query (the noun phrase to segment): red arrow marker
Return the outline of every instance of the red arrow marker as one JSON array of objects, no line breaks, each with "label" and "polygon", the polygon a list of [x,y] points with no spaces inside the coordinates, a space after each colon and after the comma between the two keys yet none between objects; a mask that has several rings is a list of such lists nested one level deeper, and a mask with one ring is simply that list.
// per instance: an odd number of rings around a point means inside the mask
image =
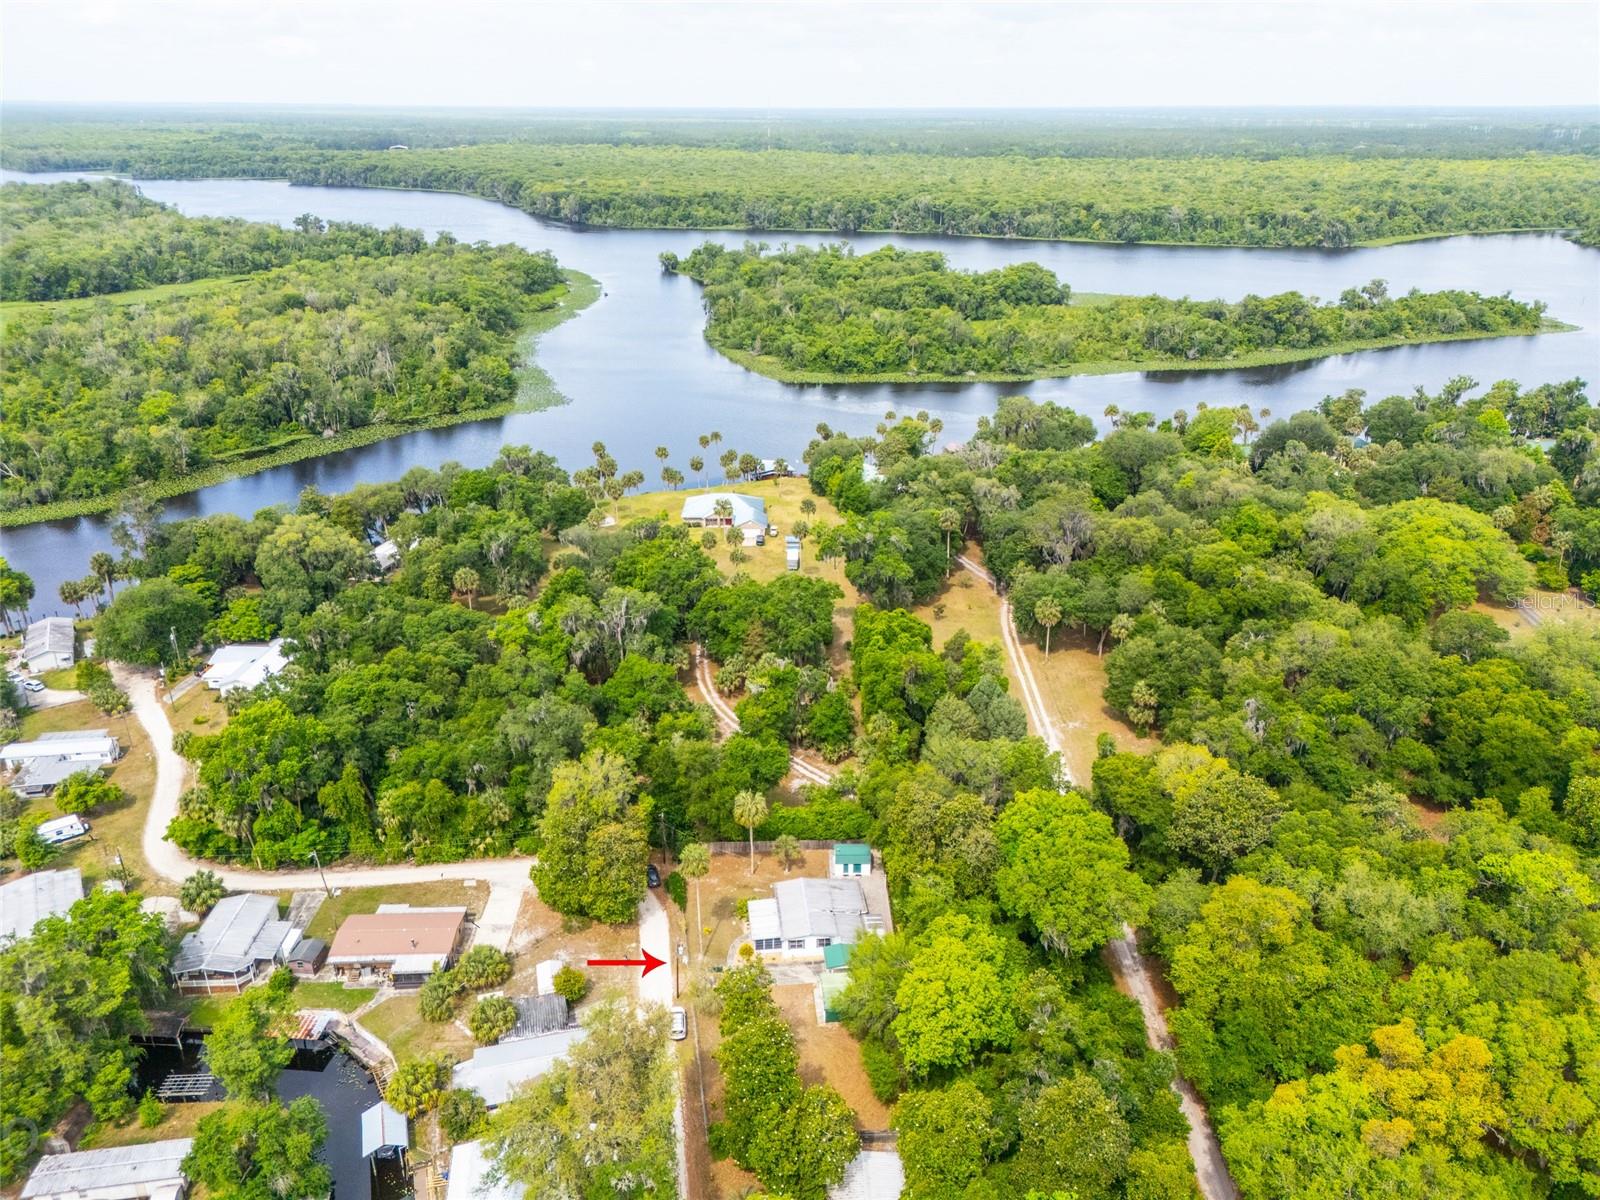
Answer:
[{"label": "red arrow marker", "polygon": [[641,978],[656,968],[664,965],[664,961],[651,954],[648,950],[644,950],[642,960],[614,959],[586,959],[586,964],[590,966],[642,967]]}]

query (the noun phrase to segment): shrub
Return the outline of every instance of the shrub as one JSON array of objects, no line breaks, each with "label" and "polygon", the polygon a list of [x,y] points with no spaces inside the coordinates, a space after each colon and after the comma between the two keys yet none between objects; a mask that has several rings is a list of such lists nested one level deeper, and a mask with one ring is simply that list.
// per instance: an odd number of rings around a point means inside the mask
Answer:
[{"label": "shrub", "polygon": [[502,951],[490,945],[479,945],[472,948],[460,960],[454,970],[460,982],[460,989],[478,991],[502,985],[510,978],[512,967],[510,957]]},{"label": "shrub", "polygon": [[409,1118],[415,1118],[439,1105],[449,1089],[452,1061],[447,1054],[440,1053],[402,1063],[391,1078],[384,1094],[384,1099],[393,1107]]},{"label": "shrub", "polygon": [[898,1055],[878,1041],[869,1039],[861,1044],[863,1067],[873,1094],[884,1104],[892,1104],[903,1088],[905,1081],[904,1069]]},{"label": "shrub", "polygon": [[517,1008],[511,1000],[503,996],[491,996],[478,1001],[468,1020],[468,1026],[475,1040],[481,1045],[488,1045],[496,1042],[516,1025],[517,1018]]},{"label": "shrub", "polygon": [[455,969],[435,972],[424,983],[419,992],[419,1010],[423,1020],[434,1023],[440,1023],[450,1020],[454,1015],[456,1000],[464,989]]},{"label": "shrub", "polygon": [[147,1091],[141,1099],[138,1106],[138,1117],[140,1126],[147,1129],[157,1127],[163,1119],[165,1110],[154,1091]]},{"label": "shrub", "polygon": [[439,1107],[439,1123],[446,1137],[452,1144],[470,1140],[483,1131],[487,1121],[487,1112],[484,1100],[475,1092],[469,1089],[452,1089],[446,1093]]},{"label": "shrub", "polygon": [[664,882],[665,888],[670,897],[680,910],[686,909],[687,901],[687,883],[681,872],[673,871],[666,878]]},{"label": "shrub", "polygon": [[582,1000],[589,990],[589,981],[585,973],[579,969],[569,965],[561,968],[554,977],[553,986],[555,993],[563,997],[571,1004],[576,1004]]}]

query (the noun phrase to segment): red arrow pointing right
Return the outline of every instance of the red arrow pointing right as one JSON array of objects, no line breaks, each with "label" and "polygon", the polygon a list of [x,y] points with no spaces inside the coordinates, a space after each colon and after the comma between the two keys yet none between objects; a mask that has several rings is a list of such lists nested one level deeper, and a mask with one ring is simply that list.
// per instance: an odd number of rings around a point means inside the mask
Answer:
[{"label": "red arrow pointing right", "polygon": [[651,954],[648,950],[644,950],[642,960],[616,959],[586,959],[586,964],[590,966],[619,967],[642,967],[641,978],[656,968],[664,965],[664,961]]}]

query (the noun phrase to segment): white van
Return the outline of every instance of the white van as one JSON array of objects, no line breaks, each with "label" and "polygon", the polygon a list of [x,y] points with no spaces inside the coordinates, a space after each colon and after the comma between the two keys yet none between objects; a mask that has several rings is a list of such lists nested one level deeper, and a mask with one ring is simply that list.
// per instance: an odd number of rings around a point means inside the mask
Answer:
[{"label": "white van", "polygon": [[63,817],[43,822],[37,826],[36,832],[41,839],[48,844],[61,844],[89,834],[90,823],[76,813]]},{"label": "white van", "polygon": [[670,1035],[673,1040],[684,1040],[687,1036],[687,1020],[685,1008],[675,1006],[671,1010],[671,1018]]}]

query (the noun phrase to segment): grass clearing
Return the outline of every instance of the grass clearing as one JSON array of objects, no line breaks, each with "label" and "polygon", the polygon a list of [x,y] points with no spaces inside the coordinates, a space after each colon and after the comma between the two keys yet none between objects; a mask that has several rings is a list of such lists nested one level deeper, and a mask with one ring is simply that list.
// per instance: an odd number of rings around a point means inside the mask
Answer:
[{"label": "grass clearing", "polygon": [[1468,610],[1489,616],[1510,633],[1513,642],[1525,641],[1541,625],[1574,624],[1600,630],[1600,609],[1579,592],[1535,588],[1520,605],[1515,606],[1478,600]]},{"label": "grass clearing", "polygon": [[[118,860],[135,875],[134,887],[147,895],[176,895],[179,884],[160,877],[151,870],[142,853],[143,826],[155,783],[155,760],[142,725],[129,713],[108,717],[86,700],[28,713],[23,719],[19,737],[27,740],[48,732],[106,729],[119,740],[124,752],[105,776],[120,787],[127,798],[120,803],[86,814],[91,824],[91,835],[68,845],[47,865],[51,868],[76,867],[82,873],[86,889],[91,889],[108,876]],[[42,820],[61,815],[49,796],[34,801],[28,813]]]},{"label": "grass clearing", "polygon": [[296,987],[293,994],[296,1007],[303,1009],[331,1009],[346,1013],[352,1012],[377,995],[377,988],[349,987],[337,982],[301,982]]},{"label": "grass clearing", "polygon": [[68,667],[40,674],[36,678],[47,688],[59,690],[77,690],[77,673],[75,667]]},{"label": "grass clearing", "polygon": [[[419,999],[415,992],[396,996],[376,1006],[359,1019],[362,1027],[386,1044],[398,1063],[441,1051],[450,1055],[458,1062],[470,1057],[476,1046],[471,1036],[453,1021],[437,1024],[424,1021],[420,1016]],[[463,1018],[470,1010],[470,999],[460,1005],[459,1013]]]},{"label": "grass clearing", "polygon": [[1062,742],[1062,759],[1074,784],[1087,788],[1097,753],[1098,734],[1110,733],[1121,750],[1147,753],[1159,748],[1159,740],[1141,736],[1104,702],[1105,658],[1096,653],[1097,637],[1080,635],[1058,628],[1051,639],[1051,652],[1047,657],[1040,646],[1019,636],[1020,643]]},{"label": "grass clearing", "polygon": [[171,706],[171,718],[175,734],[184,731],[208,734],[220,731],[228,722],[229,714],[220,693],[198,682],[193,686]]},{"label": "grass clearing", "polygon": [[815,984],[779,984],[772,988],[773,997],[795,1036],[801,1078],[808,1086],[823,1083],[833,1086],[855,1113],[858,1127],[867,1130],[888,1130],[890,1110],[873,1094],[862,1063],[859,1044],[844,1026],[838,1023],[820,1024],[816,1016]]},{"label": "grass clearing", "polygon": [[97,1128],[92,1138],[83,1140],[79,1149],[93,1149],[137,1145],[170,1139],[193,1137],[200,1122],[206,1117],[222,1109],[226,1101],[178,1103],[164,1105],[162,1121],[153,1128],[144,1128],[135,1117],[123,1125],[103,1125]]},{"label": "grass clearing", "polygon": [[469,887],[464,881],[438,880],[420,883],[336,890],[334,895],[324,900],[305,931],[305,936],[331,941],[343,921],[351,915],[374,913],[383,904],[408,904],[414,907],[435,907],[466,906],[475,916],[487,899],[488,885],[481,882]]}]

